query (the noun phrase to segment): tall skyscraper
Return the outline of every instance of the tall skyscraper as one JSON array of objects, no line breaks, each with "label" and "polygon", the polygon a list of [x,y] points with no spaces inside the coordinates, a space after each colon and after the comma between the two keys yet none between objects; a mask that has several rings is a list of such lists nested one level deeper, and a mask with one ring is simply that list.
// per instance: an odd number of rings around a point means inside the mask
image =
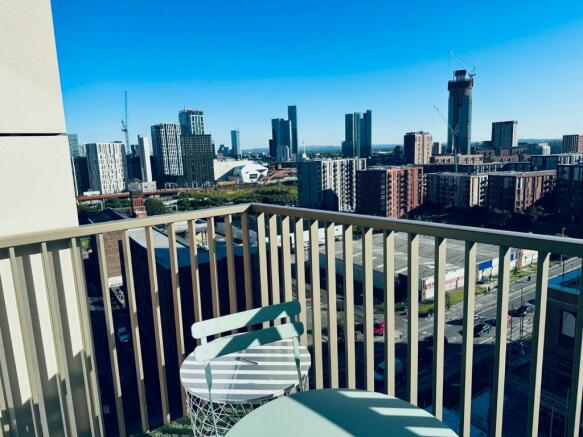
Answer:
[{"label": "tall skyscraper", "polygon": [[231,130],[231,154],[233,158],[237,159],[241,158],[240,143],[240,133],[238,129],[234,130]]},{"label": "tall skyscraper", "polygon": [[466,70],[456,70],[454,73],[454,79],[448,82],[449,97],[448,114],[448,123],[451,129],[448,129],[448,150],[453,153],[469,154],[471,143],[471,124],[472,102],[473,74],[468,76]]},{"label": "tall skyscraper", "polygon": [[183,174],[183,167],[181,141],[181,128],[180,124],[172,123],[161,123],[151,127],[151,132],[153,152],[156,162],[157,173],[158,182],[163,182],[166,187],[169,184],[176,184],[178,180]]},{"label": "tall skyscraper", "polygon": [[79,156],[79,150],[78,135],[76,134],[67,134],[69,146],[70,156],[72,158]]},{"label": "tall skyscraper", "polygon": [[291,158],[292,134],[292,127],[291,120],[279,119],[271,119],[272,127],[272,138],[270,141],[270,153],[271,157],[279,161],[289,161]]},{"label": "tall skyscraper", "polygon": [[368,109],[363,115],[359,112],[351,113],[345,115],[345,139],[342,144],[342,152],[344,157],[370,157],[372,150],[372,112]]},{"label": "tall skyscraper", "polygon": [[294,104],[293,106],[288,106],[288,119],[291,124],[291,153],[296,156],[298,152],[298,137],[297,114],[297,108]]},{"label": "tall skyscraper", "polygon": [[86,145],[87,159],[90,186],[92,190],[98,191],[103,194],[110,194],[124,191],[126,186],[125,161],[124,144],[120,142],[115,142],[111,143],[92,143]]},{"label": "tall skyscraper", "polygon": [[135,149],[135,152],[139,159],[141,171],[141,178],[142,182],[148,182],[152,181],[152,174],[150,158],[150,150],[151,150],[149,138],[143,135],[138,135],[138,143]]},{"label": "tall skyscraper", "polygon": [[299,206],[303,207],[348,212],[354,211],[356,206],[356,172],[366,168],[366,158],[352,158],[350,159],[333,159],[306,161],[298,161],[298,188]]},{"label": "tall skyscraper", "polygon": [[492,147],[496,150],[514,148],[518,146],[518,121],[512,121],[492,122],[492,130],[491,139]]},{"label": "tall skyscraper", "polygon": [[183,184],[192,187],[203,186],[208,184],[214,182],[214,168],[213,164],[214,154],[214,145],[210,134],[204,134],[202,135],[182,135],[181,139],[183,167],[184,171]]},{"label": "tall skyscraper", "polygon": [[583,134],[576,134],[574,135],[564,135],[562,145],[562,152],[565,153],[583,152]]},{"label": "tall skyscraper", "polygon": [[405,134],[404,139],[404,159],[406,164],[429,164],[432,153],[432,135],[427,132],[420,131],[416,132],[410,132]]},{"label": "tall skyscraper", "polygon": [[194,109],[184,109],[179,112],[179,121],[181,128],[181,133],[184,135],[200,135],[204,134],[204,116],[203,111]]}]

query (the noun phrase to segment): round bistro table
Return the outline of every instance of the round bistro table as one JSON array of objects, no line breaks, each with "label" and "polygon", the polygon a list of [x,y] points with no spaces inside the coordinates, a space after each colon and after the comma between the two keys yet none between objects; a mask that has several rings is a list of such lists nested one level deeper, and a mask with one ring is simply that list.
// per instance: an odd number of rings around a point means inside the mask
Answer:
[{"label": "round bistro table", "polygon": [[378,436],[405,437],[457,437],[457,434],[429,413],[402,400],[380,393],[342,389],[327,389],[301,392],[275,400],[258,408],[239,421],[228,433],[228,437],[246,436],[261,437],[274,436],[281,437],[314,436],[321,437],[344,436]]},{"label": "round bistro table", "polygon": [[[192,352],[184,361],[180,370],[180,378],[186,392],[188,408],[195,436],[215,436],[213,409],[216,418],[219,435],[223,435],[243,417],[256,408],[273,399],[298,391],[299,384],[292,340],[284,340],[256,347],[211,360],[212,384],[212,408],[205,376],[204,363],[195,360]],[[306,347],[299,345],[301,365],[302,388],[307,388],[308,372],[311,365],[310,355]]]}]

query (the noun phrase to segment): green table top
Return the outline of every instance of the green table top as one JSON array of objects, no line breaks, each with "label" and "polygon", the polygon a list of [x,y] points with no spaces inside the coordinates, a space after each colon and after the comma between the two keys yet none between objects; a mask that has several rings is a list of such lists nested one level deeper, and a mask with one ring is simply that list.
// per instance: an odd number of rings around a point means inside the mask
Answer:
[{"label": "green table top", "polygon": [[355,390],[341,389],[337,390],[327,389],[302,392],[272,401],[251,412],[236,424],[229,432],[227,436],[281,437],[316,436],[321,437],[344,436],[374,436],[389,435],[393,437],[457,437],[455,433],[429,413],[402,400],[379,393]]}]

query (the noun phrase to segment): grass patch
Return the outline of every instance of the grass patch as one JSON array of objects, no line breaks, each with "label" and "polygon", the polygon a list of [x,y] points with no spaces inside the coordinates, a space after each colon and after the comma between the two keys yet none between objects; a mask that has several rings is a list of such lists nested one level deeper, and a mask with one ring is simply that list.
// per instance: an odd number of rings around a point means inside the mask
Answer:
[{"label": "grass patch", "polygon": [[184,416],[168,424],[142,435],[142,436],[155,437],[175,437],[192,436],[193,434],[191,422],[189,417]]}]

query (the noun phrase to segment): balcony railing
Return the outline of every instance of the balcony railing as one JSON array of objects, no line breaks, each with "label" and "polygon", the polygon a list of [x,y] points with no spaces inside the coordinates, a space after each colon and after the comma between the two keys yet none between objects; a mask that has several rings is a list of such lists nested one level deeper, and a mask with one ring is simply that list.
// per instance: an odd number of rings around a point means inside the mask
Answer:
[{"label": "balcony railing", "polygon": [[[441,420],[444,413],[444,374],[446,303],[446,246],[448,239],[464,241],[463,327],[459,389],[460,435],[469,436],[471,424],[476,272],[478,244],[498,246],[499,268],[497,280],[496,331],[507,333],[511,268],[511,248],[537,251],[537,261],[526,435],[538,435],[550,254],[583,258],[582,240],[260,204],[248,204],[136,219],[130,219],[33,234],[24,234],[0,239],[0,389],[1,435],[46,435],[59,432],[71,435],[122,434],[150,430],[186,413],[185,397],[178,380],[177,368],[194,346],[187,327],[194,321],[296,298],[302,305],[301,321],[308,327],[300,342],[309,347],[313,358],[311,382],[314,388],[337,387],[375,389],[373,234],[382,234],[382,260],[383,292],[375,301],[383,304],[385,327],[382,358],[386,365],[384,390],[391,395],[400,394],[413,404],[419,404],[419,272],[420,236],[434,238],[434,301],[431,412]],[[397,378],[395,336],[395,256],[395,234],[407,233],[407,288],[406,383]],[[507,348],[507,335],[496,335],[491,395],[490,435],[502,436]],[[579,436],[583,382],[582,332],[583,317],[576,318],[572,379],[565,427],[569,436]],[[117,243],[123,280],[121,298],[112,292],[109,236]],[[197,241],[200,226],[206,232],[204,269],[200,268],[200,248],[177,237],[177,227],[184,221],[189,242]],[[127,313],[132,347],[120,350],[119,315]],[[355,289],[354,240],[361,244],[361,301]],[[341,244],[342,281],[338,283],[335,226],[342,225]],[[363,323],[362,357],[357,357],[355,309]],[[138,230],[144,242],[144,257],[139,257],[131,235]],[[159,282],[167,270],[171,282],[165,295]],[[159,227],[165,228],[167,248],[158,246]],[[224,227],[219,249],[216,227],[219,221]],[[326,238],[321,252],[319,243],[321,227]],[[241,234],[240,243],[234,236],[235,223]],[[583,299],[579,298],[578,314],[583,314]],[[183,275],[185,259],[188,264],[188,275]],[[96,258],[96,269],[92,269],[91,258]]]}]

